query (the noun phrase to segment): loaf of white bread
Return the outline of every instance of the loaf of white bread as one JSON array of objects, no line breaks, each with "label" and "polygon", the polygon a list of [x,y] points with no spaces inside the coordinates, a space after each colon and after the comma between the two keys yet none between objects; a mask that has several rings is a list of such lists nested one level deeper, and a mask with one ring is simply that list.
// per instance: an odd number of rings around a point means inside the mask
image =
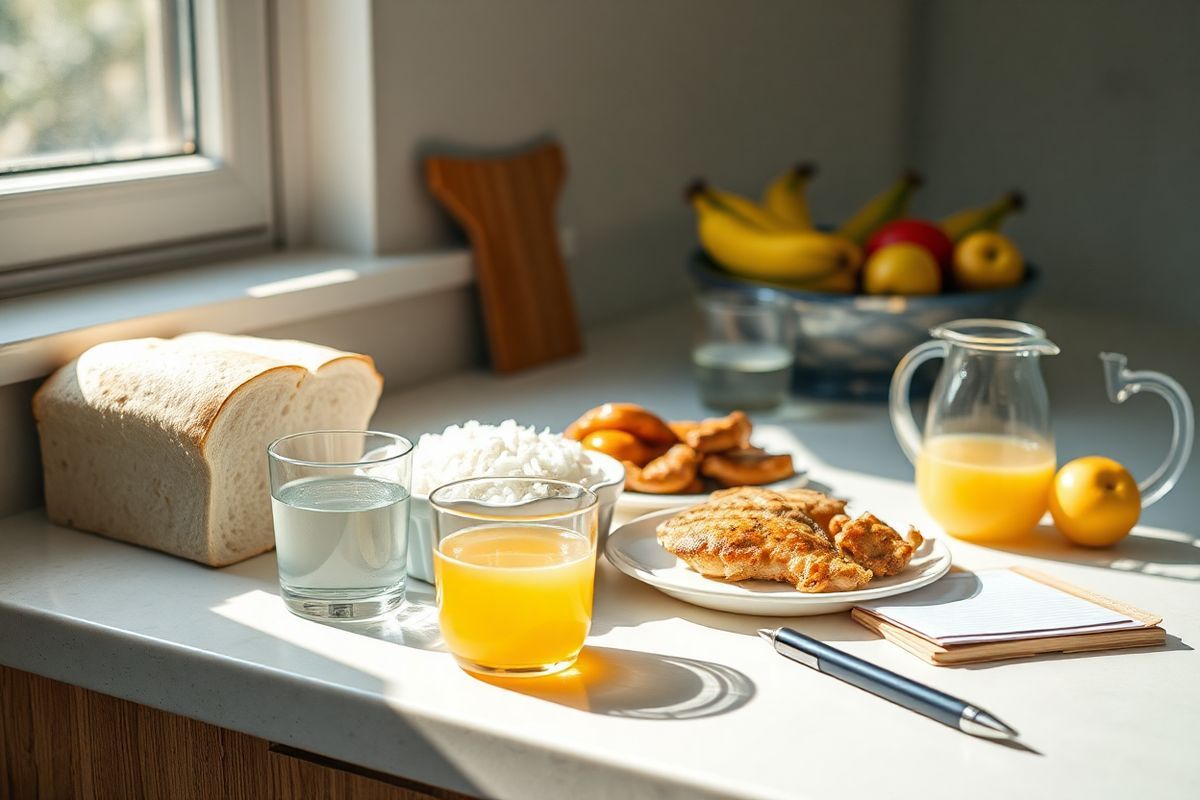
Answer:
[{"label": "loaf of white bread", "polygon": [[112,342],[93,347],[52,375],[35,394],[33,408],[41,442],[47,514],[52,521],[217,566],[227,565],[271,549],[274,545],[266,447],[278,436],[310,429],[365,429],[378,401],[383,382],[369,357],[302,342],[196,332],[169,339],[150,338]]}]

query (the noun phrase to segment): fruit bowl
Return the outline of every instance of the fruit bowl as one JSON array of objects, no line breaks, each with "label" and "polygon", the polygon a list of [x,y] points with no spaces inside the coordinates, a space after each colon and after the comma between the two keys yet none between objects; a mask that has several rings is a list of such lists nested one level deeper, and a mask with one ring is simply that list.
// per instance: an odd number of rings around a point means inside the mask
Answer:
[{"label": "fruit bowl", "polygon": [[[797,394],[828,398],[878,400],[886,399],[894,368],[902,356],[912,348],[928,339],[929,328],[956,319],[980,317],[1012,318],[1037,285],[1037,269],[1028,263],[1024,280],[1014,287],[989,291],[955,292],[924,296],[900,296],[817,293],[785,285],[737,277],[724,270],[700,249],[690,259],[689,272],[698,287],[785,295],[795,315],[795,367],[792,387]],[[921,373],[917,374],[913,384],[921,389]]]}]

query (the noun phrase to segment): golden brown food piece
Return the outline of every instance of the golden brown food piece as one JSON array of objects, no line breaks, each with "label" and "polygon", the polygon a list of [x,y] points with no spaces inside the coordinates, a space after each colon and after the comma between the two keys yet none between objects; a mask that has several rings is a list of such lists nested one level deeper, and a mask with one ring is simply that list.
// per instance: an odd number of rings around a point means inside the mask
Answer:
[{"label": "golden brown food piece", "polygon": [[626,473],[625,486],[634,491],[658,494],[671,494],[680,493],[689,488],[696,477],[701,456],[692,448],[684,444],[678,444],[671,447],[665,454],[654,459],[642,467],[630,461],[624,462]]},{"label": "golden brown food piece", "polygon": [[622,461],[629,461],[641,466],[646,464],[651,458],[644,443],[634,435],[626,431],[610,429],[602,429],[590,433],[583,437],[581,443],[584,448],[600,452]]},{"label": "golden brown food piece", "polygon": [[726,487],[741,486],[756,486],[775,482],[792,476],[794,472],[792,457],[787,454],[775,455],[769,454],[757,448],[747,448],[706,455],[701,464],[700,471],[702,475],[713,478]]},{"label": "golden brown food piece", "polygon": [[641,406],[630,403],[606,403],[586,412],[565,430],[564,434],[567,438],[581,441],[591,433],[602,430],[618,430],[627,432],[649,445],[671,445],[679,440],[664,421]]},{"label": "golden brown food piece", "polygon": [[667,425],[678,438],[682,442],[686,443],[688,434],[700,425],[699,421],[685,420],[683,421],[668,421]]},{"label": "golden brown food piece", "polygon": [[705,483],[701,477],[697,476],[690,484],[681,491],[682,494],[702,494],[705,490]]},{"label": "golden brown food piece", "polygon": [[919,531],[911,527],[904,539],[892,528],[870,513],[866,513],[853,520],[844,514],[833,517],[829,529],[838,550],[844,556],[869,569],[877,576],[888,576],[897,574],[907,567],[914,553],[925,540]]},{"label": "golden brown food piece", "polygon": [[843,499],[832,497],[816,490],[804,488],[781,489],[778,491],[789,501],[800,505],[810,517],[828,531],[832,519],[836,516],[844,513],[847,501]]},{"label": "golden brown food piece", "polygon": [[746,486],[716,491],[712,495],[710,500],[723,500],[739,503],[749,507],[798,510],[813,520],[825,531],[829,531],[829,523],[833,517],[844,512],[846,501],[829,496],[811,489],[797,489],[773,490],[756,487]]},{"label": "golden brown food piece", "polygon": [[714,453],[735,449],[749,448],[749,439],[752,429],[752,423],[743,411],[733,411],[727,417],[707,419],[684,431],[679,439],[703,454]]},{"label": "golden brown food piece", "polygon": [[873,573],[838,553],[828,536],[811,518],[781,498],[771,501],[767,498],[730,493],[675,515],[658,526],[657,537],[660,544],[702,575],[729,580],[763,579],[787,582],[806,593],[846,591],[861,587],[871,579]]}]

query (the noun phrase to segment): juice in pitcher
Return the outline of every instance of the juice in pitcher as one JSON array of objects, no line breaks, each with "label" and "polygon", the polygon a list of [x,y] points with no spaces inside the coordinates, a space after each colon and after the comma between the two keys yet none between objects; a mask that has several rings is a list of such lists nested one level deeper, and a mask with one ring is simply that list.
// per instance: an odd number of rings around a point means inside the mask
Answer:
[{"label": "juice in pitcher", "polygon": [[990,541],[1018,537],[1032,529],[1047,511],[1048,495],[1055,471],[1055,451],[1052,444],[1040,438],[971,433],[967,434],[940,434],[927,439],[917,456],[916,477],[918,492],[927,511],[950,534],[967,540]]},{"label": "juice in pitcher", "polygon": [[579,532],[546,525],[494,525],[459,530],[441,541],[435,553],[435,572],[440,610],[439,621],[446,644],[464,668],[492,673],[540,673],[553,671],[557,665],[573,662],[583,646],[591,623],[595,562],[595,550],[589,538]]}]

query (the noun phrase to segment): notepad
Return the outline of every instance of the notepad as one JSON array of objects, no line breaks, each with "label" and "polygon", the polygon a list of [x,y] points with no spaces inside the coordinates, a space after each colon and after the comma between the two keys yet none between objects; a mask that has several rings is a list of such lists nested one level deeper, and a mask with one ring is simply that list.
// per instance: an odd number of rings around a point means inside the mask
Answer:
[{"label": "notepad", "polygon": [[1079,633],[1144,626],[1132,618],[1007,569],[971,573],[950,574],[932,585],[899,597],[885,599],[860,606],[940,644],[955,644],[1062,635],[1069,632]]},{"label": "notepad", "polygon": [[1031,570],[1002,569],[977,572],[951,573],[935,583],[910,593],[863,604],[853,610],[852,618],[934,664],[967,663],[1048,653],[1152,645],[1164,642],[1166,633],[1157,627],[1161,619],[1133,607],[1109,600]]}]

